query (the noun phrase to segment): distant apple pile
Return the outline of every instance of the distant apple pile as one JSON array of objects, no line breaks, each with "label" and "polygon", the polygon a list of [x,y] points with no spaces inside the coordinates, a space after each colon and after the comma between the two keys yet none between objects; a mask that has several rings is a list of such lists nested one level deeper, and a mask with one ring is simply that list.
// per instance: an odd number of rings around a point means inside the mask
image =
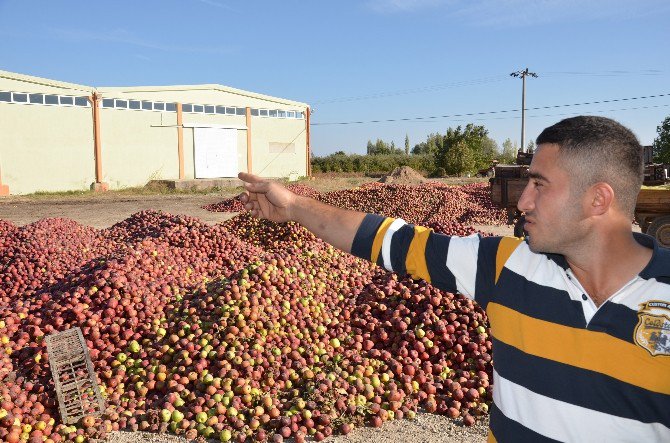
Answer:
[{"label": "distant apple pile", "polygon": [[[94,230],[65,219],[48,219],[20,228],[0,220],[0,442],[83,442],[118,429],[170,432],[192,438],[199,436],[226,441],[281,441],[290,437],[299,443],[309,436],[319,441],[334,433],[348,434],[355,426],[380,426],[386,420],[413,417],[417,408],[461,419],[467,426],[486,413],[491,399],[491,348],[486,317],[477,305],[459,295],[443,292],[426,283],[396,275],[331,247],[294,223],[276,224],[241,215],[213,227],[192,218],[145,210],[106,230]],[[108,407],[103,417],[84,417],[78,425],[65,426],[60,421],[43,338],[49,333],[81,326]],[[436,187],[432,193],[451,193],[475,203],[479,189],[449,190]],[[334,194],[351,205],[360,190]],[[384,189],[371,186],[366,191],[386,196]],[[427,189],[408,196],[412,199],[427,197]],[[422,215],[408,209],[403,218]],[[433,214],[435,223],[452,223]],[[482,216],[473,205],[471,219]]]},{"label": "distant apple pile", "polygon": [[[375,182],[366,184],[359,188],[321,193],[306,185],[289,185],[288,188],[299,195],[311,197],[338,207],[393,217],[399,217],[410,223],[430,227],[437,231],[452,235],[468,235],[476,231],[470,225],[505,225],[507,218],[505,210],[492,203],[488,184],[479,183],[457,186],[452,186],[440,183],[430,182],[414,186],[398,184],[384,184]],[[234,212],[243,211],[243,207],[237,196],[215,204],[203,207],[211,212]]]}]

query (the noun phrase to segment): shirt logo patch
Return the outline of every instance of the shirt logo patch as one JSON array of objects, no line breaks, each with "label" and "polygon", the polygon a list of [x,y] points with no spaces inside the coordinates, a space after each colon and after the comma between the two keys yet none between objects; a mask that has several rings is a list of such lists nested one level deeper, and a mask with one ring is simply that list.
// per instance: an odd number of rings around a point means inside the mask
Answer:
[{"label": "shirt logo patch", "polygon": [[653,356],[661,355],[670,356],[670,303],[659,300],[652,300],[645,303],[641,304],[641,308],[638,312],[638,322],[635,328],[634,335],[634,340],[637,345],[643,347]]}]

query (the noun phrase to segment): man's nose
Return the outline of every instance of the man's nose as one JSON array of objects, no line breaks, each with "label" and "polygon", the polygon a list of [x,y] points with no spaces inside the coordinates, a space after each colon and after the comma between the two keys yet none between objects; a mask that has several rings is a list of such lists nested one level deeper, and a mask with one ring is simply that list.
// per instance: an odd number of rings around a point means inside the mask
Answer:
[{"label": "man's nose", "polygon": [[524,190],[517,204],[517,208],[522,212],[527,213],[531,212],[534,207],[534,202],[532,196],[532,192],[530,180],[524,189]]}]

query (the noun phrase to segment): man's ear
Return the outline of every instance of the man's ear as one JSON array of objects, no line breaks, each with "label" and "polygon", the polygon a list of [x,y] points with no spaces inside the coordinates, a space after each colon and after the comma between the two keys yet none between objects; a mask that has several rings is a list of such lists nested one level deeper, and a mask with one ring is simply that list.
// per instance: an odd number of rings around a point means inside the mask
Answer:
[{"label": "man's ear", "polygon": [[593,185],[592,185],[589,193],[590,200],[588,210],[594,216],[605,214],[612,206],[614,202],[614,191],[608,183],[603,182],[599,182]]}]

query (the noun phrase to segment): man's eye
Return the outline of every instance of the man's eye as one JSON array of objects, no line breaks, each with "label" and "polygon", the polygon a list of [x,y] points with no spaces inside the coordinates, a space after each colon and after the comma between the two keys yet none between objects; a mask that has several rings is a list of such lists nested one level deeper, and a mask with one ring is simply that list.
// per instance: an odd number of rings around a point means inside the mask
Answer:
[{"label": "man's eye", "polygon": [[535,187],[539,187],[543,186],[541,182],[535,181],[534,183]]}]

